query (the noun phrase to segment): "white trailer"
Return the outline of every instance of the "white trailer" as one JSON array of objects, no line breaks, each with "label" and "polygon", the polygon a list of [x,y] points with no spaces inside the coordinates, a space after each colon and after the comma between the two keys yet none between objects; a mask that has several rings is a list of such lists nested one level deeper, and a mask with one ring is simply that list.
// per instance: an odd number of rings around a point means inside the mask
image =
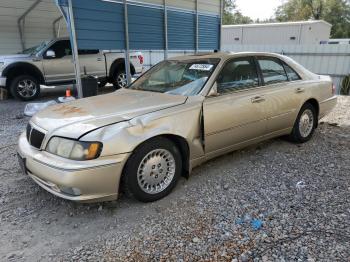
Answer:
[{"label": "white trailer", "polygon": [[317,44],[328,42],[332,25],[322,20],[318,20],[316,21],[305,21],[295,22],[273,23],[250,24],[238,25],[224,25],[222,28],[222,46],[235,44],[240,45],[294,45]]}]

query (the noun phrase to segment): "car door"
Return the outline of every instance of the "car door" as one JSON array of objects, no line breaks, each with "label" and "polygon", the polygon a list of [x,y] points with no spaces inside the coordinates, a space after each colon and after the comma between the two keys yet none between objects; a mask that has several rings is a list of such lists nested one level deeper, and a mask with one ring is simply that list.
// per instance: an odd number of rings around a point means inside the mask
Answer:
[{"label": "car door", "polygon": [[266,131],[265,111],[264,107],[265,101],[262,88],[260,87],[256,64],[253,57],[242,57],[233,59],[227,62],[219,74],[215,84],[217,87],[217,95],[206,97],[203,103],[204,131],[205,135],[205,146],[206,154],[219,154],[233,147],[255,139],[264,135]]},{"label": "car door", "polygon": [[[59,82],[71,81],[75,78],[73,61],[72,60],[72,51],[71,46],[69,40],[58,40],[51,45],[43,55],[43,67],[44,69],[46,82],[50,83]],[[54,56],[47,56],[49,50],[54,52]]]},{"label": "car door", "polygon": [[267,124],[267,134],[277,132],[277,133],[292,127],[299,109],[302,97],[298,94],[302,93],[303,89],[300,85],[301,79],[295,71],[281,60],[274,57],[263,56],[257,58],[258,65],[260,69],[264,85],[266,102]]},{"label": "car door", "polygon": [[97,50],[90,50],[80,49],[78,50],[81,73],[84,74],[91,75],[99,77],[105,77],[106,75],[106,69],[105,60],[104,56],[101,51]]}]

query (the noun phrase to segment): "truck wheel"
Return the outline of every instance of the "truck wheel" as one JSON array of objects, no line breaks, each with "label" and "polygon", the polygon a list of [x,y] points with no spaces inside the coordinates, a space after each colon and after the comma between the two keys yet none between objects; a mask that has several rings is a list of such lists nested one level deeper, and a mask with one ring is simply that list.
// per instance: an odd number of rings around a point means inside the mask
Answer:
[{"label": "truck wheel", "polygon": [[127,77],[124,69],[120,69],[122,70],[118,70],[116,74],[114,75],[113,84],[115,88],[116,89],[125,88],[127,85]]},{"label": "truck wheel", "polygon": [[12,96],[19,99],[23,101],[28,101],[36,99],[40,94],[40,85],[38,80],[31,76],[27,75],[23,75],[17,77],[13,79],[10,85],[10,92]]}]

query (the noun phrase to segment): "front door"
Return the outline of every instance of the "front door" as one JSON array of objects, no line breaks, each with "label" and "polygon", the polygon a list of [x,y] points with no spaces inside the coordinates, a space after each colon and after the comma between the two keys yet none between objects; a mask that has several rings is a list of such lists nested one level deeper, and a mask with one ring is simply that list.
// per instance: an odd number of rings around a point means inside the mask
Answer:
[{"label": "front door", "polygon": [[69,40],[60,40],[52,44],[53,45],[47,49],[55,52],[55,57],[48,57],[44,54],[43,64],[45,75],[46,82],[51,83],[59,82],[70,81],[75,79],[74,67],[72,59],[72,51],[71,46]]},{"label": "front door", "polygon": [[218,95],[205,98],[203,105],[205,140],[205,148],[207,156],[219,154],[239,145],[256,139],[264,135],[266,131],[266,119],[264,90],[260,85],[255,62],[253,57],[247,57],[243,58],[236,58],[226,63],[217,80],[217,85]]}]

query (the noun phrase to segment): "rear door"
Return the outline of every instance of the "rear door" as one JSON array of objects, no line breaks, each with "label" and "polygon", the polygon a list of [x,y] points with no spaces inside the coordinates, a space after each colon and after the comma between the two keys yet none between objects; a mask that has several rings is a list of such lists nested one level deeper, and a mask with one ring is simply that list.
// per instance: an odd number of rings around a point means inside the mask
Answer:
[{"label": "rear door", "polygon": [[302,83],[300,76],[290,67],[278,58],[266,56],[256,57],[260,69],[265,91],[265,95],[267,104],[266,110],[267,118],[267,132],[268,134],[281,131],[291,128],[293,125],[301,103],[302,97],[300,94],[302,94],[304,90],[300,84]]},{"label": "rear door", "polygon": [[84,74],[91,75],[99,77],[105,77],[106,75],[106,69],[105,58],[102,52],[98,50],[92,50],[80,49],[78,50],[80,66],[81,70],[81,74]]},{"label": "rear door", "polygon": [[266,120],[264,90],[260,87],[256,64],[253,57],[242,57],[233,59],[227,62],[224,66],[216,81],[218,92],[217,96],[206,97],[203,106],[206,154],[218,154],[234,146],[254,139],[264,135],[266,131]]}]

